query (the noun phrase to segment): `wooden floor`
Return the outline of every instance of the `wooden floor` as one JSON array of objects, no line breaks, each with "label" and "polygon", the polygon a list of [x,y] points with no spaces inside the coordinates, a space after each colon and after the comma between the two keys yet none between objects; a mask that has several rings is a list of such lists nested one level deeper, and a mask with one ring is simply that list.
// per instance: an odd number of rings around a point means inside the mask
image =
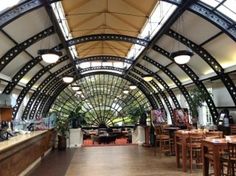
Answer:
[{"label": "wooden floor", "polygon": [[182,172],[181,169],[176,169],[175,156],[167,156],[158,154],[154,157],[154,152],[152,148],[147,148],[134,145],[128,146],[114,146],[92,147],[84,147],[76,149],[69,149],[65,152],[55,151],[51,152],[46,158],[44,158],[40,165],[36,168],[33,171],[30,175],[33,176],[39,176],[43,175],[48,176],[94,176],[159,176],[189,176],[187,175],[196,176],[201,176],[202,174],[201,169],[194,169],[194,172],[191,174]]}]

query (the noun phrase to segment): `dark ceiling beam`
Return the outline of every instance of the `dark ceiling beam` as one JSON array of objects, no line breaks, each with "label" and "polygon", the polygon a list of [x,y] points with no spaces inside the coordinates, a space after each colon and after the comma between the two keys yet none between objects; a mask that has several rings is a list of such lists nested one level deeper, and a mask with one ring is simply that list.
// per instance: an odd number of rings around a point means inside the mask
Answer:
[{"label": "dark ceiling beam", "polygon": [[[138,84],[137,80],[136,80],[133,78],[129,76],[125,78],[122,77],[124,79],[125,79],[130,82],[137,85],[138,88],[142,91],[149,101],[154,108],[158,108],[152,105],[155,105],[153,104],[153,100],[149,98],[152,98],[149,93],[150,91],[146,89],[144,85],[142,83]],[[48,112],[51,106],[55,100],[58,94],[54,96],[52,97],[54,98],[50,97],[47,102],[46,100],[43,110],[44,114],[44,115]],[[120,74],[109,72],[111,73],[98,72],[95,74],[107,74],[116,76],[120,77],[122,76]],[[84,74],[80,79],[87,76],[91,75],[95,75],[94,74],[88,73],[86,74]],[[62,88],[58,87],[58,91],[60,92],[64,90]],[[163,107],[164,109],[164,106]]]},{"label": "dark ceiling beam", "polygon": [[82,58],[77,59],[77,64],[83,63],[84,62],[99,61],[105,62],[108,61],[115,61],[124,62],[130,64],[134,63],[133,62],[133,61],[124,57],[109,55],[101,55],[97,56],[93,56]]},{"label": "dark ceiling beam", "polygon": [[95,41],[121,41],[136,44],[144,46],[147,46],[148,42],[149,41],[139,38],[125,35],[115,34],[95,34],[93,35],[83,36],[71,39],[66,41],[67,47],[74,46],[72,45],[77,45],[83,43]]},{"label": "dark ceiling beam", "polygon": [[55,33],[55,32],[52,26],[42,31],[26,40],[19,44],[18,44],[12,48],[5,54],[1,58],[0,68],[0,72],[14,59],[17,55],[24,51],[29,47],[35,43]]},{"label": "dark ceiling beam", "polygon": [[44,6],[51,21],[57,34],[58,34],[59,38],[62,43],[59,45],[63,46],[69,58],[70,59],[75,71],[76,75],[75,75],[76,77],[79,76],[78,69],[77,69],[74,56],[72,56],[72,55],[68,47],[67,48],[67,43],[62,31],[60,27],[57,19],[50,4],[50,1],[44,4],[46,5]]},{"label": "dark ceiling beam", "polygon": [[50,75],[43,81],[32,95],[27,103],[27,104],[24,110],[22,117],[22,119],[27,119],[27,118],[30,113],[31,108],[32,110],[33,105],[39,94],[44,93],[45,95],[47,91],[44,88],[48,85],[52,84],[51,80],[52,81],[55,78],[59,79],[60,78],[60,74],[67,69],[71,68],[72,65],[70,64],[66,65],[65,67],[61,68]]},{"label": "dark ceiling beam", "polygon": [[181,35],[174,31],[170,29],[171,30],[167,31],[166,35],[175,39],[179,42],[185,45],[191,49],[192,49],[192,51],[199,55],[201,59],[203,59],[214,71],[220,78],[223,83],[231,96],[231,97],[235,104],[236,104],[236,88],[233,81],[232,80],[227,73],[224,72],[224,70],[214,57],[203,48],[190,40]]},{"label": "dark ceiling beam", "polygon": [[[151,87],[150,84],[158,90],[158,92],[154,92],[153,90],[152,94],[156,97],[158,97],[155,95],[160,95],[164,101],[167,107],[170,114],[170,117],[173,118],[173,109],[166,95],[161,89],[156,82],[153,81],[153,80],[148,83],[141,78],[145,75],[141,72],[142,71],[137,70],[135,67],[131,69],[134,73],[131,72],[130,71],[129,75],[133,75],[133,77],[135,72],[135,74],[138,74],[136,75],[135,76],[138,77],[138,78],[135,79],[137,79],[139,78],[140,81],[145,82],[150,87]],[[174,94],[171,89],[167,89],[167,93],[168,92],[170,96],[173,101],[174,102],[176,103],[174,104],[178,106],[176,107],[180,107],[180,106],[177,100],[175,95]],[[157,80],[159,77],[154,75],[154,76]],[[162,83],[165,84],[164,80]],[[160,78],[159,80],[161,81]],[[137,75],[138,75],[140,75],[138,76]]]},{"label": "dark ceiling beam", "polygon": [[222,30],[225,33],[233,40],[236,41],[236,24],[233,20],[228,18],[228,17],[223,14],[219,12],[199,1],[198,2],[191,5],[188,10],[189,10],[192,12],[205,19]]},{"label": "dark ceiling beam", "polygon": [[[58,64],[66,60],[68,58],[66,57],[62,57],[59,61],[59,62],[52,64],[49,65],[43,68],[36,74],[35,74],[22,90],[18,96],[16,102],[16,104],[13,109],[13,120],[16,116],[20,106],[23,101],[23,100],[29,91],[32,87],[41,77],[42,76],[48,71],[54,67]],[[10,86],[9,91],[11,88]]]},{"label": "dark ceiling beam", "polygon": [[[207,90],[207,89],[203,83],[203,82],[199,80],[199,78],[195,72],[186,64],[181,65],[177,64],[176,65],[185,72],[185,74],[189,76],[189,77],[198,88],[203,92],[206,97],[205,96],[205,100],[208,106],[214,122],[217,120],[218,116],[218,112],[215,106],[214,101],[213,101],[211,96]],[[170,57],[170,53],[156,45],[152,48],[152,49],[157,52],[164,56],[172,61],[173,61],[173,58]],[[145,59],[150,63],[158,67],[159,63],[154,60],[150,58]],[[145,56],[144,59],[146,58]]]},{"label": "dark ceiling beam", "polygon": [[[73,68],[73,67],[67,70],[64,66],[62,69],[66,70],[68,71],[62,72],[64,73],[58,76],[59,77],[54,77],[54,78],[50,80],[50,84],[43,88],[43,90],[40,97],[39,95],[35,100],[35,102],[31,109],[30,115],[30,119],[32,119],[41,115],[42,107],[41,105],[45,102],[52,96],[55,89],[59,83],[62,79],[62,77],[66,75],[75,74]],[[62,81],[63,84],[67,84],[65,83]]]}]

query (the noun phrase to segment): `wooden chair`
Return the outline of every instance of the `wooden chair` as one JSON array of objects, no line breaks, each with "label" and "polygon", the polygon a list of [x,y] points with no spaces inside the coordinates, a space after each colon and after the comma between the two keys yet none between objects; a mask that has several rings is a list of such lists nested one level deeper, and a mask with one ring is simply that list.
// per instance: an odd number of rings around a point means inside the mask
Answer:
[{"label": "wooden chair", "polygon": [[211,132],[206,132],[205,135],[206,138],[222,138],[223,136],[223,132],[221,131],[209,131]]},{"label": "wooden chair", "polygon": [[232,125],[230,125],[230,134],[232,135],[236,135],[236,124]]},{"label": "wooden chair", "polygon": [[190,172],[192,173],[193,164],[193,160],[195,160],[197,166],[200,165],[202,165],[202,156],[201,147],[201,143],[204,138],[204,136],[202,132],[198,132],[200,133],[190,133],[189,136],[189,142],[187,144],[187,148],[189,152],[190,158],[189,156]]},{"label": "wooden chair", "polygon": [[[222,175],[233,176],[235,176],[236,159],[236,143],[228,143],[227,146],[227,152],[223,155],[222,155],[220,159],[221,161],[221,171]],[[224,174],[224,170],[226,170],[223,168],[227,168],[227,174]]]},{"label": "wooden chair", "polygon": [[156,144],[159,143],[160,152],[162,153],[165,152],[170,151],[170,137],[169,135],[164,133],[163,128],[161,125],[155,128],[156,138]]}]

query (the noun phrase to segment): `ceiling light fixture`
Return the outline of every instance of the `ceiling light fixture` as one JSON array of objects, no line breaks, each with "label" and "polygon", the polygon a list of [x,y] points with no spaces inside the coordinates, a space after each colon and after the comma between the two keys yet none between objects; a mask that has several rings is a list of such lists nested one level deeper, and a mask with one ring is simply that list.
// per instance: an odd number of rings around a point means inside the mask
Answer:
[{"label": "ceiling light fixture", "polygon": [[81,88],[78,86],[72,86],[72,88],[71,86],[72,90],[77,91]]},{"label": "ceiling light fixture", "polygon": [[44,62],[52,64],[50,63],[54,63],[57,62],[62,55],[62,53],[63,52],[52,49],[42,49],[38,51],[38,54],[41,55],[42,58]]},{"label": "ceiling light fixture", "polygon": [[188,63],[193,55],[194,54],[190,51],[186,50],[181,50],[171,53],[171,56],[177,64],[184,64]]},{"label": "ceiling light fixture", "polygon": [[136,89],[138,87],[135,85],[131,85],[128,87],[132,90]]},{"label": "ceiling light fixture", "polygon": [[[174,45],[175,45],[175,52],[174,50],[171,54],[170,52],[170,57],[174,59],[174,61],[178,64],[187,64],[190,60],[193,55],[193,52],[189,49],[188,45],[188,41],[186,46],[180,46],[180,41],[176,41]],[[175,29],[177,33],[184,35],[182,36],[186,36],[188,35],[184,34],[184,27],[185,23],[184,25],[183,15],[177,19],[176,24],[176,29]]]},{"label": "ceiling light fixture", "polygon": [[128,94],[130,92],[127,90],[123,90],[123,92],[124,94]]},{"label": "ceiling light fixture", "polygon": [[74,78],[71,76],[65,76],[62,78],[65,83],[69,83],[73,82]]},{"label": "ceiling light fixture", "polygon": [[144,81],[148,82],[152,80],[153,80],[153,76],[149,74],[147,74],[142,77]]}]

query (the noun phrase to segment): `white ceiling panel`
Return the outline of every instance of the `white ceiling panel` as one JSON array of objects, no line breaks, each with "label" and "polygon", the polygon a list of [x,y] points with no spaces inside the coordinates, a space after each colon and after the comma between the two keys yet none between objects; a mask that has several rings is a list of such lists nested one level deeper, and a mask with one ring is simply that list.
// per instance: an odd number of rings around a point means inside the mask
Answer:
[{"label": "white ceiling panel", "polygon": [[150,50],[147,54],[148,57],[162,65],[165,66],[171,63],[172,61],[166,57],[159,53],[153,50]]},{"label": "white ceiling panel", "polygon": [[24,52],[20,54],[15,57],[2,71],[2,73],[7,75],[11,77],[15,75],[27,62],[31,60],[31,58]]},{"label": "white ceiling panel", "polygon": [[58,70],[63,67],[65,67],[68,63],[69,62],[65,61],[61,63],[49,70],[52,72],[54,72]]},{"label": "white ceiling panel", "polygon": [[204,46],[205,49],[220,63],[223,68],[228,68],[228,67],[236,65],[236,42],[235,42],[230,38],[226,35],[224,34],[219,36],[210,42],[205,45]]},{"label": "white ceiling panel", "polygon": [[186,73],[178,66],[175,64],[173,64],[168,67],[168,68],[181,82],[185,82],[190,80],[190,79]]},{"label": "white ceiling panel", "polygon": [[159,83],[161,82],[159,82],[155,79],[152,80],[158,85],[161,90],[164,90],[164,88],[162,84]]},{"label": "white ceiling panel", "polygon": [[19,43],[20,43],[29,38],[40,32],[45,29],[52,25],[46,11],[44,7],[41,8],[26,14],[14,21],[9,24],[3,28],[12,38]]},{"label": "white ceiling panel", "polygon": [[194,13],[187,11],[174,23],[174,24],[171,28],[178,33],[179,33],[185,37],[198,44],[200,44],[208,39],[221,31],[220,29],[216,27],[206,20],[197,15],[194,14]]},{"label": "white ceiling panel", "polygon": [[168,77],[170,76],[167,76],[164,72],[160,71],[159,73],[158,71],[158,76],[159,76],[166,82],[168,86],[173,86],[174,84],[174,82]]},{"label": "white ceiling panel", "polygon": [[159,69],[157,67],[150,63],[144,60],[140,60],[140,62],[139,63],[143,66],[147,68],[153,72],[157,72]]},{"label": "white ceiling panel", "polygon": [[212,68],[200,57],[196,54],[195,53],[187,64],[200,78],[200,76],[209,74],[213,72],[214,72]]},{"label": "white ceiling panel", "polygon": [[19,81],[22,83],[27,84],[31,79],[31,78],[37,74],[38,74],[38,73],[42,68],[42,67],[38,65],[34,67]]},{"label": "white ceiling panel", "polygon": [[11,48],[15,46],[15,45],[6,35],[1,32],[0,33],[0,40],[1,38],[0,47],[0,58],[5,54],[6,54],[7,51],[11,49]]},{"label": "white ceiling panel", "polygon": [[43,49],[49,49],[54,47],[61,43],[59,38],[57,34],[53,34],[35,43],[29,47],[27,49],[28,52],[35,57],[38,56],[38,50]]}]

